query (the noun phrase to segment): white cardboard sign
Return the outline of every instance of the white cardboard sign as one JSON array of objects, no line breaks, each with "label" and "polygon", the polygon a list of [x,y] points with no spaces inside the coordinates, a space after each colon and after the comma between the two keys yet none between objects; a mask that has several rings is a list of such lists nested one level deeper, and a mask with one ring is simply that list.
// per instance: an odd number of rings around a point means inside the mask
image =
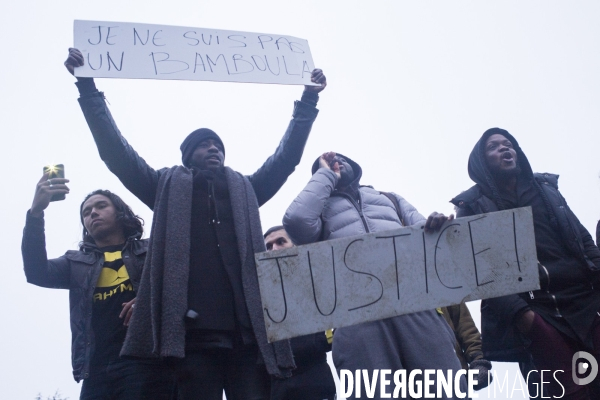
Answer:
[{"label": "white cardboard sign", "polygon": [[75,69],[75,76],[80,77],[167,79],[312,85],[310,78],[314,65],[307,40],[291,37],[292,36],[149,24],[74,20],[74,46],[83,53],[85,65]]},{"label": "white cardboard sign", "polygon": [[422,228],[424,223],[395,230],[333,240],[277,251],[255,254],[268,338],[270,342],[326,330],[469,301],[540,289],[531,207],[527,207],[457,219],[446,223],[438,233],[426,234]]}]

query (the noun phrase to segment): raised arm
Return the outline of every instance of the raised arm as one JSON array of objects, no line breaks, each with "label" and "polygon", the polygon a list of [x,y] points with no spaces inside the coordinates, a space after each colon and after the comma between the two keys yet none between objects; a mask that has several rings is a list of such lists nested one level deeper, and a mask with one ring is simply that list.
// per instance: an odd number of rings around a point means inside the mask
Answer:
[{"label": "raised arm", "polygon": [[27,212],[26,223],[23,233],[22,244],[22,255],[25,274],[28,282],[43,287],[68,289],[70,281],[69,261],[64,256],[57,259],[48,260],[46,251],[44,225],[44,210],[48,207],[51,197],[56,194],[67,194],[69,190],[66,184],[69,180],[62,178],[54,178],[49,181],[46,173],[38,182],[31,209]]},{"label": "raised arm", "polygon": [[[158,183],[160,172],[153,169],[135,151],[121,134],[106,104],[103,93],[98,91],[92,78],[78,78],[77,86],[80,93],[79,103],[95,141],[101,158],[107,166],[131,192],[153,210],[156,188]],[[68,71],[73,74],[75,68],[84,65],[83,56],[79,50],[71,48],[67,59],[64,64]]]},{"label": "raised arm", "polygon": [[287,233],[294,244],[299,245],[311,243],[318,241],[321,235],[322,225],[321,215],[327,201],[331,195],[340,177],[339,166],[337,171],[333,171],[326,160],[327,153],[320,157],[320,167],[312,177],[306,186],[294,200],[285,213],[283,220],[283,224]]},{"label": "raised arm", "polygon": [[321,70],[316,69],[312,72],[311,80],[321,86],[305,86],[304,92],[300,101],[296,101],[292,118],[283,137],[275,151],[256,172],[248,177],[256,194],[260,207],[276,194],[299,163],[301,159],[312,125],[318,114],[316,107],[319,98],[318,94],[327,86],[326,79]]}]

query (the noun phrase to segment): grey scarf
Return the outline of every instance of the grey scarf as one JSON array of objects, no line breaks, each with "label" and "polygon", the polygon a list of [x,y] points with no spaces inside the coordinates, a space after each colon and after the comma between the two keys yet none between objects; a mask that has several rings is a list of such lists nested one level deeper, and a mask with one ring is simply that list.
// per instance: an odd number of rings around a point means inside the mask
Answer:
[{"label": "grey scarf", "polygon": [[[184,316],[187,311],[187,296],[189,269],[191,214],[193,179],[191,171],[184,166],[176,166],[164,171],[161,175],[157,188],[149,248],[137,294],[135,309],[122,350],[121,355],[141,357],[185,357],[185,331]],[[246,177],[228,168],[224,168],[230,194],[234,224],[241,261],[242,282],[246,304],[257,343],[269,374],[287,378],[295,367],[289,341],[282,341],[268,344],[254,258],[254,253],[265,251],[257,199],[250,181]]]}]

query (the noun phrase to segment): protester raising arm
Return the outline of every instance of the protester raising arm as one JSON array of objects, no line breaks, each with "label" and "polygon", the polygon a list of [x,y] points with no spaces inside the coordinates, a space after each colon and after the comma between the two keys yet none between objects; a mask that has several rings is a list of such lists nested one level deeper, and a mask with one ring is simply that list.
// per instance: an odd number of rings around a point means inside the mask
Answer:
[{"label": "protester raising arm", "polygon": [[43,287],[68,289],[70,280],[69,262],[65,256],[48,261],[46,250],[44,226],[44,210],[49,206],[52,195],[66,194],[70,191],[66,185],[70,180],[63,178],[56,178],[48,179],[49,174],[44,174],[37,185],[31,209],[27,212],[26,223],[23,234],[22,243],[22,254],[25,272],[28,282]]},{"label": "protester raising arm", "polygon": [[[93,78],[79,78],[76,84],[80,93],[79,102],[95,141],[101,158],[107,166],[131,192],[153,210],[156,189],[161,172],[155,170],[147,164],[143,158],[138,155],[121,134],[104,100],[104,93],[97,90]],[[74,75],[74,68],[84,65],[84,59],[82,54],[78,49],[70,48],[68,57],[64,64],[70,73]]]},{"label": "protester raising arm", "polygon": [[283,218],[283,224],[288,234],[294,243],[298,245],[313,243],[319,240],[322,232],[322,223],[321,215],[327,201],[335,189],[337,184],[341,177],[339,164],[332,161],[336,154],[333,152],[328,152],[321,155],[319,159],[319,167],[313,175],[306,186],[293,201],[286,212]]},{"label": "protester raising arm", "polygon": [[318,113],[316,106],[319,98],[318,93],[322,92],[327,85],[326,78],[321,69],[314,69],[311,75],[312,82],[320,84],[320,86],[305,86],[301,100],[295,102],[293,116],[284,135],[275,151],[255,173],[248,177],[254,189],[260,206],[268,201],[283,185],[300,161],[313,123]]}]

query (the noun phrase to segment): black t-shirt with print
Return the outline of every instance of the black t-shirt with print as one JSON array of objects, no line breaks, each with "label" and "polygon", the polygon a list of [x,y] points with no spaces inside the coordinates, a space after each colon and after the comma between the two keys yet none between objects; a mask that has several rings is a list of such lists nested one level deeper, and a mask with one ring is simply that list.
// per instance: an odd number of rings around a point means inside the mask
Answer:
[{"label": "black t-shirt with print", "polygon": [[124,245],[116,245],[100,249],[104,254],[105,261],[94,292],[92,311],[92,327],[95,338],[95,347],[91,362],[91,368],[106,366],[109,362],[118,358],[126,333],[126,328],[123,324],[123,319],[119,318],[124,303],[131,301],[136,296],[126,268],[122,260],[121,251]]}]

